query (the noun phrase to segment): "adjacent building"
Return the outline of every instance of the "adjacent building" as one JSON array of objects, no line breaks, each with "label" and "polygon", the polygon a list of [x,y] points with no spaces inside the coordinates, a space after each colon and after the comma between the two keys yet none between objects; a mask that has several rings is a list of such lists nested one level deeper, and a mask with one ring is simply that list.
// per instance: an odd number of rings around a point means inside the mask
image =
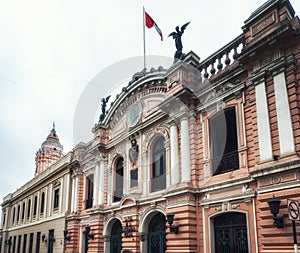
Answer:
[{"label": "adjacent building", "polygon": [[[183,60],[179,60],[168,69],[160,67],[135,74],[132,79],[101,116],[99,122],[92,129],[94,137],[89,143],[80,143],[67,155],[60,157],[49,167],[37,166],[36,177],[22,188],[4,198],[3,208],[3,252],[21,252],[15,248],[36,245],[44,234],[48,241],[41,244],[40,251],[27,249],[22,252],[115,253],[175,253],[179,252],[194,253],[241,253],[294,252],[292,223],[288,216],[288,198],[300,202],[300,126],[299,122],[300,68],[300,22],[288,0],[269,0],[250,15],[242,28],[242,34],[203,61],[193,52],[188,53]],[[270,211],[269,203],[280,203],[278,213]],[[48,212],[41,214],[43,192]],[[38,206],[34,217],[34,206],[36,195]],[[59,190],[58,207],[56,204],[56,190]]]},{"label": "adjacent building", "polygon": [[71,153],[63,154],[63,148],[59,140],[55,130],[55,125],[39,149],[36,154],[36,168],[34,178],[18,189],[14,192],[9,194],[3,199],[2,208],[2,238],[1,252],[5,253],[12,252],[31,252],[40,253],[45,252],[49,253],[64,252],[64,236],[63,231],[66,229],[65,218],[70,209],[70,171],[69,167],[71,160]]}]

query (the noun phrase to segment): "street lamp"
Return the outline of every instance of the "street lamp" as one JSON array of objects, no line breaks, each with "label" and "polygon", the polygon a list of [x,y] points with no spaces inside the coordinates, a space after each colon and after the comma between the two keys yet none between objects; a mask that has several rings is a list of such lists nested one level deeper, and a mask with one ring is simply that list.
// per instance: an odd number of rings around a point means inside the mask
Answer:
[{"label": "street lamp", "polygon": [[173,225],[174,217],[175,215],[172,213],[170,213],[166,215],[167,217],[167,221],[169,225],[170,232],[172,232],[176,234],[179,234],[179,227],[180,226],[176,225],[177,226]]},{"label": "street lamp", "polygon": [[86,225],[85,230],[85,253],[89,252],[88,251],[88,249],[89,239],[95,240],[94,239],[94,235],[92,232],[90,235],[90,226],[88,225]]},{"label": "street lamp", "polygon": [[279,214],[280,205],[281,201],[273,195],[273,196],[268,202],[270,210],[270,211],[273,215],[273,219],[274,221],[273,225],[277,227],[278,228],[282,228],[284,227],[283,220],[283,216],[277,216],[278,212]]}]

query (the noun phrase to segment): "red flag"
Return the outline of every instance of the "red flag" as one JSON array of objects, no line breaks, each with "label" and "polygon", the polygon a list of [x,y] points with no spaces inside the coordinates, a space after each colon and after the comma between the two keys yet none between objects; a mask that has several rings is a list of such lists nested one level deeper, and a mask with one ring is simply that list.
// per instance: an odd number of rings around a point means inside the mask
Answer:
[{"label": "red flag", "polygon": [[157,31],[158,32],[160,36],[162,41],[163,41],[163,37],[162,33],[160,29],[155,22],[147,12],[145,12],[145,17],[147,29],[148,27],[149,29],[153,27],[154,26]]}]

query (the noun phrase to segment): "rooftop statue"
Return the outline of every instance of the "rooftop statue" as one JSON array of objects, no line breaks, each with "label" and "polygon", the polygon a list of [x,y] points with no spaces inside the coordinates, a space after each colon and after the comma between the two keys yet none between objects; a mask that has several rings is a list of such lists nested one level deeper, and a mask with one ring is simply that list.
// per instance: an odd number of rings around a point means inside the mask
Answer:
[{"label": "rooftop statue", "polygon": [[104,120],[106,113],[106,106],[108,101],[110,97],[110,94],[108,97],[104,98],[103,97],[101,101],[102,103],[101,108],[101,112],[102,112],[99,118],[100,123],[101,122]]},{"label": "rooftop statue", "polygon": [[175,32],[170,33],[168,37],[172,36],[175,41],[176,50],[174,57],[174,64],[178,59],[182,59],[184,58],[184,54],[182,53],[183,45],[182,47],[182,42],[181,38],[183,33],[186,28],[190,23],[191,22],[188,22],[182,26],[180,30],[178,25],[177,27],[176,25]]}]

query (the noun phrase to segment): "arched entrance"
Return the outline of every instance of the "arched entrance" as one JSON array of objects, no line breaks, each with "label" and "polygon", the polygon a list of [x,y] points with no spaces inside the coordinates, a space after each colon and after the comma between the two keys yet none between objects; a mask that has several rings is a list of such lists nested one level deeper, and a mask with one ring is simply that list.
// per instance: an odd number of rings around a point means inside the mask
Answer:
[{"label": "arched entrance", "polygon": [[165,215],[161,213],[157,213],[157,214],[153,216],[149,224],[148,231],[148,253],[165,253],[166,247],[166,220]]},{"label": "arched entrance", "polygon": [[246,215],[242,213],[234,212],[224,214],[220,215],[214,218],[214,227],[215,249],[215,253],[248,253],[248,241],[246,219]]},{"label": "arched entrance", "polygon": [[118,219],[113,225],[112,227],[110,239],[110,253],[120,253],[122,249],[122,226],[120,221]]}]

